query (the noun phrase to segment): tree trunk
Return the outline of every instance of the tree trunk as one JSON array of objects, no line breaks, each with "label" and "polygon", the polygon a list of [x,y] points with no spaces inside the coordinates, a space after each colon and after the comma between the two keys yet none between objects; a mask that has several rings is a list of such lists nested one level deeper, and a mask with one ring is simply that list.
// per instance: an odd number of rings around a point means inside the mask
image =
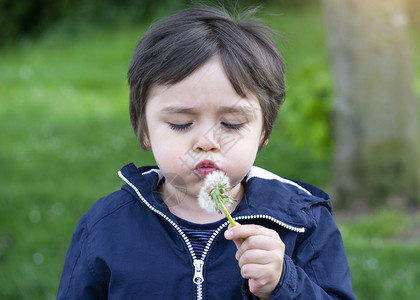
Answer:
[{"label": "tree trunk", "polygon": [[337,204],[401,204],[405,205],[419,201],[420,166],[418,141],[417,102],[412,86],[413,76],[412,62],[408,32],[408,17],[405,11],[405,4],[403,0],[322,0],[327,27],[330,58],[336,88],[333,124],[335,143],[333,194],[336,198]]}]

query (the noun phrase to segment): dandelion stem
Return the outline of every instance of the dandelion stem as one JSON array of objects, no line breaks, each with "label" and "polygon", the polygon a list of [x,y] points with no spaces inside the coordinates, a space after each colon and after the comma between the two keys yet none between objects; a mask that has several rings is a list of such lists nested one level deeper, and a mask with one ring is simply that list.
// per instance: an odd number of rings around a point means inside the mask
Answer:
[{"label": "dandelion stem", "polygon": [[[238,225],[233,219],[227,209],[223,203],[223,201],[218,200],[218,201],[220,205],[220,207],[226,216],[230,223],[232,227],[234,227]],[[241,240],[242,244],[245,240],[242,238],[240,238],[240,242]]]},{"label": "dandelion stem", "polygon": [[237,226],[237,225],[231,216],[227,209],[223,203],[224,202],[219,200],[219,203],[220,207],[226,216],[232,226],[233,227]]}]

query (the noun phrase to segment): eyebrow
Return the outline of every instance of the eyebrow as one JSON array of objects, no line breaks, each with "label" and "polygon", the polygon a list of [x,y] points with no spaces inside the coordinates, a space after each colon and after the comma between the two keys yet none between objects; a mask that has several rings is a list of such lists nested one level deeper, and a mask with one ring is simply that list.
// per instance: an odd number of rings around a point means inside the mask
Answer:
[{"label": "eyebrow", "polygon": [[164,107],[161,111],[162,113],[166,113],[170,114],[174,113],[185,114],[192,114],[196,113],[196,110],[194,108],[177,106],[167,106],[169,107]]},{"label": "eyebrow", "polygon": [[[224,113],[241,114],[248,117],[254,117],[256,114],[256,110],[258,110],[259,109],[252,106],[241,106],[237,105],[235,106],[221,106],[218,110],[219,113]],[[168,106],[161,109],[162,114],[163,113],[172,114],[197,114],[197,109],[193,107],[173,106]]]}]

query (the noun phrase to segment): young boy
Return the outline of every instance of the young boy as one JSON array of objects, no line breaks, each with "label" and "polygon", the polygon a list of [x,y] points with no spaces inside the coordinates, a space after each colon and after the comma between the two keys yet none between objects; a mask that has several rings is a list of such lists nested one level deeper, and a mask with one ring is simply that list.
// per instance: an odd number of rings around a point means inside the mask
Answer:
[{"label": "young boy", "polygon": [[[136,46],[128,74],[130,90],[130,115],[133,127],[142,147],[153,152],[157,166],[137,168],[132,164],[123,167],[119,175],[126,183],[121,190],[99,200],[79,222],[68,250],[58,293],[58,299],[334,299],[354,299],[348,265],[340,234],[331,215],[331,202],[327,194],[310,185],[282,178],[252,165],[260,148],[266,145],[285,93],[283,60],[272,38],[273,32],[263,25],[250,21],[250,12],[237,21],[220,9],[204,7],[187,9],[153,26]],[[228,208],[240,226],[230,227],[224,215],[205,212],[198,204],[197,198],[205,175],[220,169],[231,179],[230,195],[237,201]]]}]

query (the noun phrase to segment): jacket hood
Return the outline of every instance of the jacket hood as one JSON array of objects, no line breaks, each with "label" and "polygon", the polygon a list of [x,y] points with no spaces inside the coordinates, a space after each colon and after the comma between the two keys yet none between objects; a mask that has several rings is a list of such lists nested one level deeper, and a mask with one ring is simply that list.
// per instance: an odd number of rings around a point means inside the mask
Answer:
[{"label": "jacket hood", "polygon": [[[284,227],[292,226],[297,228],[296,231],[303,232],[305,228],[313,226],[315,221],[312,215],[312,207],[316,205],[325,205],[332,214],[332,206],[329,196],[321,190],[309,184],[284,178],[276,175],[259,167],[253,166],[242,182],[245,187],[245,194],[243,199],[238,205],[232,215],[235,218],[247,217],[252,216],[256,217],[261,216],[272,218],[284,223]],[[176,219],[161,198],[156,194],[157,186],[163,178],[162,172],[156,167],[152,166],[137,168],[132,162],[122,168],[119,172],[120,177],[127,183],[121,188],[132,194],[152,210],[159,214],[165,214],[173,220]]]}]

